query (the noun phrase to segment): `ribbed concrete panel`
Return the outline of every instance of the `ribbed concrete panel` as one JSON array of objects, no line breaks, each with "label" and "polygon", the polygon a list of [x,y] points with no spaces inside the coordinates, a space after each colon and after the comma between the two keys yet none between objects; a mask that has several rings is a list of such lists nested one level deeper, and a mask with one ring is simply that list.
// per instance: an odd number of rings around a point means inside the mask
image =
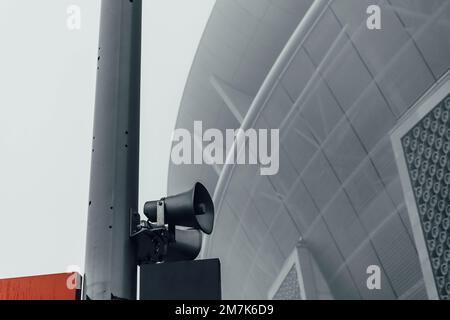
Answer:
[{"label": "ribbed concrete panel", "polygon": [[330,48],[340,32],[341,28],[336,18],[331,10],[327,10],[325,14],[320,18],[319,22],[316,27],[312,30],[310,35],[305,42],[304,47],[315,66],[319,65],[325,57]]},{"label": "ribbed concrete panel", "polygon": [[282,207],[270,229],[270,232],[274,238],[276,242],[280,248],[286,260],[298,242],[300,238],[300,233],[297,228],[295,223],[289,214],[284,207]]},{"label": "ribbed concrete panel", "polygon": [[[288,13],[294,15],[298,15],[295,13],[303,13],[307,11],[312,3],[313,3],[313,0],[298,1],[296,0],[282,0],[274,1],[276,0],[271,0],[272,4],[283,10]],[[247,1],[245,0],[240,0],[243,1]],[[252,0],[255,1],[259,1],[257,0]]]},{"label": "ribbed concrete panel", "polygon": [[270,288],[271,284],[275,277],[272,275],[266,272],[261,268],[259,263],[255,260],[249,274],[249,276],[244,286],[244,293],[243,298],[247,300],[256,299],[264,300],[267,299],[267,292]]},{"label": "ribbed concrete panel", "polygon": [[227,271],[223,273],[222,278],[223,276],[222,284],[223,282],[222,293],[224,299],[236,298],[237,299],[242,299],[244,286],[246,280],[249,275],[254,258],[255,259],[256,251],[250,244],[246,235],[242,227],[238,227],[236,232],[232,239],[228,240],[232,242],[232,246],[227,258],[225,260],[229,260]]},{"label": "ribbed concrete panel", "polygon": [[355,210],[359,213],[363,211],[379,193],[383,190],[383,186],[371,161],[367,158],[358,164],[344,185],[346,191]]},{"label": "ribbed concrete panel", "polygon": [[324,152],[334,171],[341,182],[346,181],[353,171],[362,161],[367,155],[367,154],[362,145],[359,138],[355,133],[350,123],[344,118],[337,126],[332,135],[329,136],[324,146],[323,145]]},{"label": "ribbed concrete panel", "polygon": [[417,283],[418,280],[422,277],[420,269],[418,267],[417,254],[409,236],[398,215],[393,215],[373,236],[373,243],[384,269],[389,276],[393,288],[397,296],[401,296],[405,292]]},{"label": "ribbed concrete panel", "polygon": [[285,260],[285,258],[274,238],[271,233],[267,233],[265,237],[261,247],[259,247],[254,264],[257,264],[263,271],[271,276],[275,277],[279,272]]},{"label": "ribbed concrete panel", "polygon": [[[376,84],[372,81],[367,87],[365,87],[358,93],[359,95],[357,99],[347,113],[351,123],[366,150],[370,152],[392,128],[396,122],[395,116],[387,104]],[[347,90],[351,90],[350,86]]]},{"label": "ribbed concrete panel", "polygon": [[[424,61],[421,55],[413,43],[409,42],[403,47],[404,54],[395,56],[393,59],[397,59],[392,67],[387,70],[386,74],[380,77],[380,86],[384,94],[390,103],[394,111],[399,117],[403,115],[409,107],[413,105],[416,100],[425,93],[434,82],[433,76]],[[410,68],[412,64],[416,68]]]},{"label": "ribbed concrete panel", "polygon": [[400,297],[400,299],[405,300],[425,300],[427,299],[427,295],[425,287],[424,282],[425,281],[421,280],[419,282],[404,294]]},{"label": "ribbed concrete panel", "polygon": [[450,63],[450,40],[448,36],[450,32],[450,24],[448,18],[450,15],[450,6],[447,0],[431,0],[426,2],[419,0],[389,0],[405,27],[413,36],[414,40],[436,78],[440,77],[448,70]]},{"label": "ribbed concrete panel", "polygon": [[270,226],[273,222],[282,205],[282,200],[277,194],[275,190],[269,180],[269,179],[264,177],[260,179],[255,187],[254,192],[252,199],[255,206],[259,212],[263,220],[267,226]]},{"label": "ribbed concrete panel", "polygon": [[409,237],[412,239],[414,238],[411,222],[409,218],[408,212],[406,206],[400,206],[402,207],[397,208],[398,212],[403,224],[406,228],[408,232]]},{"label": "ribbed concrete panel", "polygon": [[323,209],[340,187],[340,184],[330,165],[322,152],[319,152],[311,161],[309,165],[305,170],[303,177],[303,181],[315,204],[321,211]]},{"label": "ribbed concrete panel", "polygon": [[366,238],[366,233],[345,192],[342,189],[335,197],[324,211],[324,218],[334,239],[342,254],[345,258],[351,255]]},{"label": "ribbed concrete panel", "polygon": [[347,262],[348,268],[355,279],[355,283],[363,299],[367,299],[371,300],[376,299],[395,299],[396,297],[391,285],[389,278],[383,269],[380,269],[381,283],[381,290],[368,289],[367,282],[368,277],[367,270],[367,266],[381,266],[381,263],[374,250],[371,242],[367,241],[361,243],[359,248],[354,253]]},{"label": "ribbed concrete panel", "polygon": [[321,217],[310,228],[307,234],[304,235],[305,244],[307,245],[318,265],[326,280],[330,282],[336,274],[337,270],[343,265],[344,261],[343,257],[336,244],[334,239],[330,233],[327,225]]},{"label": "ribbed concrete panel", "polygon": [[404,206],[405,202],[404,196],[401,184],[400,178],[397,176],[391,183],[386,186],[386,190],[392,200],[396,206],[397,207]]},{"label": "ribbed concrete panel", "polygon": [[271,4],[272,0],[236,0],[240,7],[249,12],[250,14],[258,19],[262,19],[266,13],[268,8]]},{"label": "ribbed concrete panel", "polygon": [[242,123],[243,119],[249,108],[254,98],[238,90],[226,82],[222,80],[217,77],[213,76],[210,80],[211,84],[219,95],[224,101],[228,108],[228,109],[233,115],[239,125]]},{"label": "ribbed concrete panel", "polygon": [[319,143],[311,132],[308,127],[308,122],[297,114],[291,127],[281,142],[288,156],[290,161],[298,173],[301,173],[309,163],[320,147]]},{"label": "ribbed concrete panel", "polygon": [[307,94],[307,100],[299,106],[300,108],[300,116],[307,122],[308,126],[312,133],[318,141],[323,142],[334,129],[343,116],[343,112],[339,107],[331,92],[324,81],[320,77]]},{"label": "ribbed concrete panel", "polygon": [[302,180],[299,179],[293,187],[285,202],[288,209],[291,214],[297,222],[297,226],[302,233],[305,233],[318,217],[319,213],[317,208],[314,202],[304,184]]},{"label": "ribbed concrete panel", "polygon": [[296,180],[298,173],[291,161],[288,155],[284,146],[282,145],[279,150],[280,158],[279,165],[279,169],[278,173],[274,175],[269,177],[270,180],[279,194],[285,196],[288,194]]},{"label": "ribbed concrete panel", "polygon": [[254,248],[259,248],[262,244],[266,233],[269,232],[269,228],[262,219],[261,215],[254,205],[252,200],[244,210],[244,211],[241,215],[241,223],[243,226],[244,230],[248,237],[250,242]]},{"label": "ribbed concrete panel", "polygon": [[295,56],[292,61],[288,69],[284,75],[282,81],[282,85],[287,91],[290,97],[295,101],[297,100],[309,81],[315,70],[315,68],[313,64],[307,55],[305,50],[301,49]]},{"label": "ribbed concrete panel", "polygon": [[386,186],[398,178],[398,172],[397,167],[395,162],[395,158],[392,145],[389,136],[384,136],[372,150],[370,156],[371,161],[381,178],[382,183]]},{"label": "ribbed concrete panel", "polygon": [[336,54],[332,62],[324,71],[324,77],[339,103],[342,109],[346,111],[352,107],[357,102],[362,103],[358,99],[360,95],[364,94],[366,89],[372,81],[372,78],[363,62],[362,62],[358,53],[349,39],[346,36],[341,38],[336,45]]},{"label": "ribbed concrete panel", "polygon": [[293,104],[293,102],[290,98],[286,90],[281,86],[277,86],[274,91],[266,105],[263,111],[264,116],[271,128],[279,128],[283,120],[285,115],[289,112]]},{"label": "ribbed concrete panel", "polygon": [[377,194],[375,198],[369,203],[365,209],[359,212],[359,216],[362,223],[368,232],[372,233],[376,231],[388,220],[394,215],[397,215],[397,210],[388,195],[384,190]]},{"label": "ribbed concrete panel", "polygon": [[352,37],[362,32],[367,31],[365,27],[367,14],[366,13],[368,6],[379,2],[379,0],[374,1],[370,0],[338,0],[332,2],[331,7],[333,13],[338,19],[341,25],[345,25],[347,29],[348,34]]},{"label": "ribbed concrete panel", "polygon": [[[397,117],[400,117],[425,91],[434,82],[434,78],[418,50],[396,14],[385,0],[379,1],[383,12],[383,29],[378,32],[372,32],[366,28],[362,28],[360,32],[355,35],[353,40],[358,51],[382,90],[384,95],[389,102]],[[347,24],[348,15],[338,16],[342,24]],[[411,64],[416,67],[410,68]]]},{"label": "ribbed concrete panel", "polygon": [[335,299],[341,300],[345,300],[362,299],[362,295],[360,293],[350,272],[347,267],[342,268],[329,283],[331,291],[333,292]]},{"label": "ribbed concrete panel", "polygon": [[251,200],[250,196],[250,192],[253,187],[252,183],[257,183],[257,180],[253,179],[252,181],[252,177],[257,175],[258,169],[256,166],[251,166],[237,165],[236,169],[230,182],[230,191],[225,198],[233,210],[238,213],[241,214],[247,206]]},{"label": "ribbed concrete panel", "polygon": [[212,252],[215,256],[220,257],[222,261],[226,259],[232,244],[231,240],[234,236],[239,224],[239,219],[226,202],[225,201],[221,208],[221,213],[220,217],[216,220],[214,228],[215,232],[214,237],[211,241],[212,247]]}]

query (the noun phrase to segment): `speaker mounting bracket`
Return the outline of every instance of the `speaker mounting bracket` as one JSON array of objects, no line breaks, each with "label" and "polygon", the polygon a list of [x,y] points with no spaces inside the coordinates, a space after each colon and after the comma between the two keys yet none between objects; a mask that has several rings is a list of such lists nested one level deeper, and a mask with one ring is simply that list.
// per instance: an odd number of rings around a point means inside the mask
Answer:
[{"label": "speaker mounting bracket", "polygon": [[165,200],[163,197],[157,204],[157,225],[158,227],[162,227],[165,226]]}]

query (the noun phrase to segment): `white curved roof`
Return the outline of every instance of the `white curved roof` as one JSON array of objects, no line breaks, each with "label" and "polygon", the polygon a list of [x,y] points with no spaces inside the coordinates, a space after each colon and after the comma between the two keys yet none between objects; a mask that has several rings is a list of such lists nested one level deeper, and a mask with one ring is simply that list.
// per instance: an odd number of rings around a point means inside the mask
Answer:
[{"label": "white curved roof", "polygon": [[[309,249],[333,295],[337,298],[426,298],[425,287],[390,139],[390,132],[401,123],[412,106],[450,68],[450,4],[444,0],[424,1],[388,0],[379,1],[383,14],[383,30],[370,32],[366,27],[366,11],[369,1],[354,0],[316,1],[223,1],[217,2],[199,48],[183,98],[177,126],[191,129],[193,120],[203,120],[207,128],[237,128],[250,123],[252,127],[281,128],[280,173],[269,178],[258,175],[256,166],[236,166],[231,169],[209,166],[171,166],[169,174],[169,194],[189,189],[193,181],[203,181],[210,191],[221,190],[215,195],[217,214],[215,231],[206,243],[205,256],[220,257],[223,265],[223,289],[225,298],[264,298],[301,237]],[[371,291],[366,288],[366,268],[373,264],[381,266],[383,290]]]}]

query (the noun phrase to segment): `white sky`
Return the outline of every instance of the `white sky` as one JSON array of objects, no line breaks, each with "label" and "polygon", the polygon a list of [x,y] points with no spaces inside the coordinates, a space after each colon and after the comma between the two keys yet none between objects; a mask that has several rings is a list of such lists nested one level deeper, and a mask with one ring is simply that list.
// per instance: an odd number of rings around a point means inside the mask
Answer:
[{"label": "white sky", "polygon": [[[0,0],[0,278],[60,272],[65,272],[68,266],[77,265],[84,269],[84,256],[95,85],[100,0]],[[140,208],[145,201],[162,197],[166,190],[171,134],[174,127],[179,105],[189,70],[199,41],[215,0],[144,0],[141,143]],[[82,27],[80,31],[69,31],[66,26],[66,8],[72,4],[81,6]]]}]

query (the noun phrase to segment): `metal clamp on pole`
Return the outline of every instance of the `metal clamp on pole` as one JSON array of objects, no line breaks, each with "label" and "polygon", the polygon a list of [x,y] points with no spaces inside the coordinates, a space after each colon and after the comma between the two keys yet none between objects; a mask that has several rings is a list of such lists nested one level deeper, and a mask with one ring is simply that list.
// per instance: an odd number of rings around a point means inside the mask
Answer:
[{"label": "metal clamp on pole", "polygon": [[131,208],[130,211],[130,236],[131,238],[143,228],[144,228],[145,225],[144,224],[145,221],[141,221],[140,214],[136,212],[134,212]]},{"label": "metal clamp on pole", "polygon": [[165,226],[165,200],[163,197],[157,204],[157,222],[156,220],[157,227],[161,227]]},{"label": "metal clamp on pole", "polygon": [[214,219],[214,206],[211,198],[205,187],[200,183],[196,183],[192,189],[180,194],[154,201],[147,202],[144,207],[144,213],[148,220],[146,221],[140,221],[140,215],[130,211],[130,237],[137,243],[137,256],[138,264],[160,263],[161,262],[187,260],[194,260],[200,252],[202,240],[202,233],[210,234],[212,232]]}]

